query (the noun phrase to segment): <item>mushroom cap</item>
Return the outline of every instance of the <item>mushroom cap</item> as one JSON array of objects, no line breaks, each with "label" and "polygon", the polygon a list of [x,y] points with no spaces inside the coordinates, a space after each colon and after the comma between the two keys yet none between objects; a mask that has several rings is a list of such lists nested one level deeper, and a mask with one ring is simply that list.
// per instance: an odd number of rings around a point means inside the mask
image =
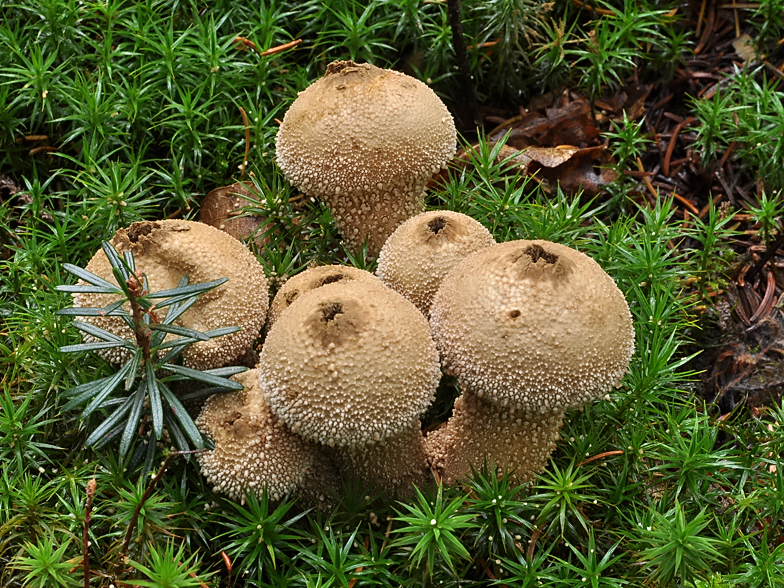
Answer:
[{"label": "mushroom cap", "polygon": [[[251,252],[239,241],[218,229],[198,222],[179,220],[137,222],[117,231],[111,242],[119,252],[132,251],[138,273],[146,274],[151,292],[176,288],[185,274],[192,284],[228,277],[229,281],[214,289],[200,295],[196,303],[176,320],[175,324],[202,332],[221,327],[238,326],[242,329],[235,333],[192,344],[182,353],[185,365],[197,369],[209,369],[227,365],[241,357],[251,346],[264,323],[268,306],[268,283],[261,266]],[[133,333],[120,317],[87,317],[86,321],[125,338],[134,338]],[[106,294],[74,294],[74,307],[104,307],[117,300],[118,296]],[[111,267],[103,251],[99,250],[86,266],[87,270],[114,283]],[[100,352],[108,361],[121,362],[128,358],[127,351],[115,348]],[[166,309],[161,309],[159,319],[163,318]]]},{"label": "mushroom cap", "polygon": [[481,397],[505,407],[518,408],[534,412],[548,412],[581,406],[617,386],[627,369],[634,349],[634,333],[631,315],[624,297],[610,276],[591,258],[571,248],[550,242],[521,240],[498,244],[471,255],[457,265],[444,279],[431,307],[431,325],[446,371],[457,376],[462,385]]},{"label": "mushroom cap", "polygon": [[277,293],[271,304],[268,316],[267,331],[270,330],[280,315],[284,311],[302,294],[330,283],[346,280],[368,280],[377,281],[376,277],[369,272],[350,266],[338,265],[313,266],[287,280]]},{"label": "mushroom cap", "polygon": [[325,75],[302,92],[287,111],[277,134],[276,151],[278,164],[290,182],[308,195],[319,197],[329,205],[344,238],[356,250],[369,234],[370,250],[377,253],[384,241],[401,222],[422,211],[426,181],[453,157],[456,150],[456,132],[452,117],[443,103],[428,86],[416,79],[399,72],[347,61],[330,63]]},{"label": "mushroom cap", "polygon": [[408,301],[379,282],[354,280],[329,284],[303,294],[281,315],[268,335],[260,357],[260,375],[267,400],[273,411],[287,423],[292,430],[307,439],[331,446],[357,448],[384,440],[406,430],[432,402],[441,375],[437,352],[424,316]]},{"label": "mushroom cap", "polygon": [[212,439],[215,445],[214,450],[196,454],[201,470],[213,488],[235,500],[243,499],[244,491],[252,491],[260,495],[265,485],[271,499],[278,500],[289,494],[318,493],[321,489],[314,478],[316,473],[323,473],[326,462],[318,447],[293,434],[278,417],[270,411],[259,384],[258,370],[249,370],[232,378],[245,386],[243,390],[216,394],[208,398],[195,422],[200,431]]},{"label": "mushroom cap", "polygon": [[494,238],[481,223],[464,214],[451,211],[431,211],[417,215],[399,226],[386,242],[380,252],[376,274],[386,285],[403,295],[413,303],[428,317],[432,299],[446,274],[459,262],[470,254],[495,244]]}]

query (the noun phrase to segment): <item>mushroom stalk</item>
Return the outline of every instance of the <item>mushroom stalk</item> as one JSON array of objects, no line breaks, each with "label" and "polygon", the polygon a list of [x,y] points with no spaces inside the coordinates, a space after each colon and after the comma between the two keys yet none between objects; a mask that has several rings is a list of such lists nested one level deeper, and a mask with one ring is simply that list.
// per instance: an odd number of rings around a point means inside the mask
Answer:
[{"label": "mushroom stalk", "polygon": [[341,471],[351,472],[353,476],[364,484],[396,489],[401,496],[409,495],[413,485],[421,486],[425,483],[428,466],[427,451],[419,420],[416,420],[411,426],[399,434],[380,443],[369,444],[359,448],[345,447],[334,449],[333,458]]},{"label": "mushroom stalk", "polygon": [[523,483],[533,478],[535,474],[543,470],[555,446],[563,420],[564,412],[560,410],[533,413],[520,409],[503,408],[480,398],[466,389],[456,401],[452,417],[439,429],[428,435],[426,442],[429,460],[434,470],[439,473],[446,484],[453,484],[456,480],[466,478],[471,472],[471,466],[479,469],[487,459],[488,465],[502,473],[510,472],[517,483]]}]

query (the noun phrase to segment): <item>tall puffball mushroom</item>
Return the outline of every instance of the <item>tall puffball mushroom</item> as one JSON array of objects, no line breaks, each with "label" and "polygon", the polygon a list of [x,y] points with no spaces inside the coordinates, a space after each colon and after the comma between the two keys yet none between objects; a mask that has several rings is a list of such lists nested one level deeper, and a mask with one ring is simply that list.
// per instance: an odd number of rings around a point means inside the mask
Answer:
[{"label": "tall puffball mushroom", "polygon": [[253,492],[260,496],[265,487],[271,500],[279,500],[288,495],[302,496],[316,504],[321,504],[339,488],[339,479],[332,465],[317,445],[308,442],[291,432],[280,419],[271,412],[260,389],[257,370],[249,370],[232,378],[245,386],[241,391],[215,394],[209,397],[195,422],[200,431],[212,439],[215,446],[213,450],[198,454],[197,458],[202,472],[215,489],[235,500],[244,501],[245,492]]},{"label": "tall puffball mushroom", "polygon": [[427,181],[454,156],[456,149],[456,132],[453,120],[446,107],[431,89],[418,80],[399,72],[347,61],[329,63],[325,76],[300,93],[285,115],[276,138],[277,162],[290,182],[308,195],[317,197],[330,206],[342,236],[353,250],[359,250],[367,237],[369,254],[377,255],[385,241],[402,222],[422,211]]},{"label": "tall puffball mushroom", "polygon": [[329,284],[303,294],[281,315],[268,335],[260,357],[260,377],[262,389],[271,408],[292,430],[304,438],[333,448],[332,455],[341,471],[362,481],[406,493],[412,483],[423,483],[427,464],[419,417],[432,402],[441,375],[436,348],[424,317],[410,302],[378,281],[353,280]]},{"label": "tall puffball mushroom", "polygon": [[446,274],[459,262],[470,254],[495,244],[495,240],[487,229],[477,221],[464,214],[451,211],[430,211],[418,215],[401,224],[385,243],[380,252],[376,274],[385,284],[410,300],[428,317],[432,299]]},{"label": "tall puffball mushroom", "polygon": [[457,265],[444,279],[431,307],[431,326],[447,372],[457,376],[463,392],[448,423],[427,439],[433,465],[449,482],[469,474],[471,465],[480,466],[485,458],[503,470],[515,469],[517,481],[524,481],[543,468],[558,436],[564,410],[584,405],[620,384],[634,350],[634,333],[631,315],[624,297],[613,281],[592,258],[565,246],[545,241],[513,241],[493,246],[473,254]]},{"label": "tall puffball mushroom", "polygon": [[369,272],[351,266],[335,265],[326,265],[324,266],[313,266],[287,280],[277,293],[271,304],[268,316],[267,331],[271,330],[280,315],[284,311],[302,294],[330,283],[355,280],[370,280],[375,281],[379,279]]},{"label": "tall puffball mushroom", "polygon": [[[221,327],[238,326],[242,329],[235,333],[191,344],[183,353],[184,364],[195,369],[210,369],[228,365],[244,355],[260,332],[268,307],[268,283],[262,267],[250,251],[239,241],[218,229],[198,222],[179,220],[137,222],[117,231],[111,242],[118,252],[132,251],[138,274],[146,274],[151,292],[176,288],[182,277],[188,275],[190,284],[226,278],[230,281],[199,296],[196,303],[177,319],[175,324],[203,332]],[[121,317],[87,317],[86,321],[125,338],[133,338],[133,334]],[[116,296],[109,294],[74,294],[74,307],[105,307],[116,300]],[[111,265],[100,249],[86,265],[87,270],[109,281],[114,281]],[[127,358],[122,347],[99,351],[109,361],[120,362]]]}]

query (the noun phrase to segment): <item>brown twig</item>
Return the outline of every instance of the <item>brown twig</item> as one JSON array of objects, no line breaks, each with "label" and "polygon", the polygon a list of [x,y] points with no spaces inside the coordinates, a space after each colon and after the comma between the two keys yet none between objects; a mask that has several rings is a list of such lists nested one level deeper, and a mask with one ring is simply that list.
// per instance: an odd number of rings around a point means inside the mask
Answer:
[{"label": "brown twig", "polygon": [[294,47],[298,45],[302,42],[301,38],[279,46],[274,47],[264,51],[260,51],[257,45],[251,40],[241,36],[237,36],[233,41],[244,47],[250,48],[255,51],[260,57],[272,55]]},{"label": "brown twig", "polygon": [[383,552],[385,549],[389,540],[390,534],[393,526],[394,518],[388,516],[388,525],[384,537],[385,537],[381,547],[380,552]]},{"label": "brown twig", "polygon": [[498,38],[493,41],[490,41],[482,43],[476,46],[472,45],[467,47],[467,50],[473,50],[476,48],[488,48],[492,47],[496,45],[500,42],[501,38]]},{"label": "brown twig", "polygon": [[696,30],[696,35],[699,36],[703,25],[705,12],[707,4],[707,0],[702,0],[700,8]]},{"label": "brown twig", "polygon": [[[355,576],[350,581],[347,588],[354,588],[359,578],[359,577]],[[369,549],[369,536],[366,536],[363,543],[366,551]],[[355,571],[357,574],[363,571],[364,566],[359,566]]]},{"label": "brown twig", "polygon": [[678,136],[684,127],[696,121],[695,117],[688,117],[688,118],[678,123],[672,132],[669,144],[668,145],[663,163],[663,172],[665,176],[670,177],[670,162]]},{"label": "brown twig", "polygon": [[447,0],[447,13],[452,33],[452,39],[459,70],[460,78],[470,115],[475,125],[480,126],[482,122],[480,117],[478,104],[471,76],[466,44],[463,33],[461,14],[461,5],[460,0]]},{"label": "brown twig", "polygon": [[228,572],[229,582],[229,586],[231,583],[231,579],[232,575],[233,567],[232,561],[229,556],[226,552],[222,550],[221,552],[221,556]]},{"label": "brown twig", "polygon": [[784,231],[781,231],[773,244],[769,246],[764,254],[760,256],[760,258],[749,270],[744,277],[746,281],[751,281],[775,254],[778,249],[784,245]]},{"label": "brown twig", "polygon": [[533,560],[534,553],[536,544],[539,537],[543,532],[544,530],[538,526],[535,526],[529,543],[526,555],[529,562]]},{"label": "brown twig", "polygon": [[302,39],[301,38],[279,46],[274,47],[259,53],[259,56],[267,56],[275,54],[286,50],[294,47],[302,43]]},{"label": "brown twig", "polygon": [[83,565],[84,587],[89,588],[90,578],[89,547],[89,529],[91,518],[92,502],[95,494],[97,483],[94,477],[86,484],[86,489],[85,512],[83,534]]},{"label": "brown twig", "polygon": [[58,148],[53,146],[39,146],[41,147],[36,147],[32,149],[29,151],[29,155],[35,155],[40,152],[55,152],[59,149]]},{"label": "brown twig", "polygon": [[573,0],[573,4],[581,9],[596,13],[597,14],[607,16],[613,16],[616,14],[612,10],[600,8],[595,7],[594,5],[590,5],[586,3],[579,0]]},{"label": "brown twig", "polygon": [[244,177],[248,160],[250,145],[250,134],[249,123],[247,115],[244,109],[240,106],[239,108],[241,116],[242,117],[245,131],[245,151],[244,158],[241,167],[240,179],[241,181]]},{"label": "brown twig", "polygon": [[699,210],[695,207],[693,203],[684,197],[680,195],[673,191],[671,194],[672,197],[680,202],[691,212],[695,215],[699,215]]},{"label": "brown twig", "polygon": [[129,294],[129,302],[131,306],[133,323],[135,328],[135,335],[137,343],[142,350],[142,354],[145,362],[151,362],[151,351],[150,351],[152,331],[144,320],[145,311],[138,302],[137,298],[145,294],[142,283],[133,273],[126,281]]},{"label": "brown twig", "polygon": [[586,464],[602,458],[607,457],[624,454],[624,450],[614,450],[601,453],[586,459],[578,463],[576,467],[579,467]]},{"label": "brown twig", "polygon": [[[654,199],[654,200],[658,198],[658,194],[651,182],[650,178],[647,175],[642,177],[644,183]],[[644,168],[640,157],[637,157],[636,160],[637,165],[640,172],[644,172]]]},{"label": "brown twig", "polygon": [[[716,13],[712,6],[708,8],[708,18],[706,26],[700,38],[698,45],[693,52],[695,55],[699,55],[703,51],[709,40],[714,26]],[[704,0],[703,7],[707,4],[707,0]]]}]

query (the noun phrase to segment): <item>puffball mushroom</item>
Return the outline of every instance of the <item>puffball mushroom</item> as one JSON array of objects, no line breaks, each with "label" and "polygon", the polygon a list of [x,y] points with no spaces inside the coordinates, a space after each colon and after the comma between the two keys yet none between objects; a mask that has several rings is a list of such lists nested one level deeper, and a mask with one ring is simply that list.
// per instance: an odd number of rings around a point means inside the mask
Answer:
[{"label": "puffball mushroom", "polygon": [[427,181],[454,156],[456,149],[456,132],[452,117],[443,103],[428,86],[416,79],[399,72],[347,61],[330,63],[324,76],[300,93],[285,115],[276,138],[277,162],[287,179],[306,194],[320,199],[329,205],[342,236],[353,250],[359,250],[367,237],[369,254],[377,255],[385,241],[402,222],[422,211]]},{"label": "puffball mushroom", "polygon": [[464,214],[451,211],[430,211],[418,215],[401,224],[385,243],[380,252],[376,274],[388,286],[412,301],[427,317],[432,299],[446,274],[460,261],[472,253],[495,244],[494,238],[481,223]]},{"label": "puffball mushroom", "polygon": [[287,280],[277,293],[270,307],[266,330],[270,330],[280,315],[284,311],[302,294],[330,283],[355,280],[370,280],[375,281],[379,279],[369,272],[351,266],[337,265],[327,265],[323,266],[313,266]]},{"label": "puffball mushroom", "polygon": [[[176,288],[183,276],[188,276],[191,284],[229,277],[228,282],[199,296],[198,301],[178,319],[175,324],[203,332],[221,327],[238,326],[242,329],[235,333],[192,344],[183,352],[184,365],[197,369],[210,369],[227,365],[244,355],[260,332],[268,307],[268,284],[263,269],[251,252],[240,241],[217,229],[198,222],[180,220],[140,221],[117,231],[111,242],[119,252],[132,251],[138,275],[146,274],[151,292]],[[84,320],[122,337],[134,339],[133,333],[120,317],[89,317]],[[73,294],[75,307],[104,307],[117,300],[117,296],[109,294]],[[103,251],[99,250],[86,266],[87,270],[114,283],[111,266]],[[126,349],[109,349],[98,352],[110,361],[119,363],[128,358]]]},{"label": "puffball mushroom", "polygon": [[436,348],[424,317],[409,301],[379,282],[354,280],[332,283],[302,294],[279,318],[268,335],[260,357],[260,377],[262,389],[271,408],[292,430],[306,439],[334,448],[332,455],[340,470],[363,481],[405,492],[412,482],[422,483],[427,466],[419,418],[433,400],[441,375]]},{"label": "puffball mushroom", "polygon": [[215,490],[244,503],[244,492],[253,492],[260,496],[265,487],[271,500],[279,500],[288,495],[303,496],[315,504],[322,503],[339,488],[339,479],[336,471],[317,446],[292,433],[279,418],[271,412],[259,385],[258,370],[250,370],[231,378],[245,386],[241,391],[215,394],[209,397],[195,422],[200,431],[212,439],[215,446],[213,450],[196,454],[202,472]]},{"label": "puffball mushroom", "polygon": [[[564,411],[584,405],[620,384],[634,351],[634,331],[627,303],[612,279],[590,257],[562,245],[543,241],[515,241],[495,245],[473,254],[461,262],[445,277],[431,307],[431,326],[446,371],[457,377],[466,398],[457,403],[454,415],[430,443],[431,459],[449,481],[469,474],[469,463],[479,466],[485,457],[499,468],[516,470],[516,476],[521,482],[544,467]],[[510,438],[505,441],[497,434],[502,428]]]}]

